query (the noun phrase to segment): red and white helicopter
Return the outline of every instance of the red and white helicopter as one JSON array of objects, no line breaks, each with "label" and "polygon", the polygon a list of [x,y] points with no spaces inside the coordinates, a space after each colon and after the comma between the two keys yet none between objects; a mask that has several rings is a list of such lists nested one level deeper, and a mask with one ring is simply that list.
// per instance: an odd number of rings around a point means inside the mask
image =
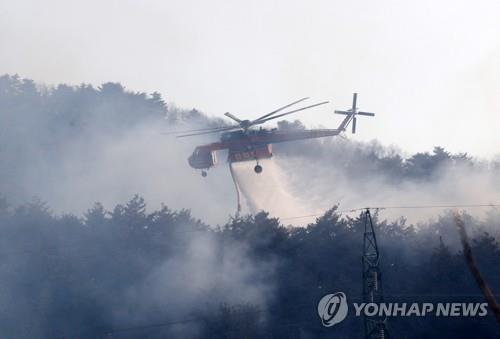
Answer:
[{"label": "red and white helicopter", "polygon": [[334,110],[334,113],[346,116],[337,129],[315,129],[291,131],[281,131],[275,128],[271,129],[254,129],[254,127],[275,119],[301,111],[328,103],[328,101],[318,103],[293,110],[284,113],[276,114],[307,99],[306,97],[279,108],[254,120],[242,120],[227,111],[224,115],[235,121],[237,125],[208,128],[177,132],[179,138],[216,133],[220,133],[220,141],[197,146],[188,160],[190,166],[195,169],[200,169],[203,177],[207,177],[207,170],[217,164],[217,151],[228,149],[228,162],[257,161],[253,171],[260,174],[263,169],[259,163],[259,159],[266,159],[272,157],[272,144],[276,143],[307,139],[335,136],[345,131],[349,124],[352,123],[352,133],[356,133],[356,119],[357,115],[368,116],[374,116],[374,113],[358,111],[356,106],[358,93],[354,93],[352,107],[345,111]]}]

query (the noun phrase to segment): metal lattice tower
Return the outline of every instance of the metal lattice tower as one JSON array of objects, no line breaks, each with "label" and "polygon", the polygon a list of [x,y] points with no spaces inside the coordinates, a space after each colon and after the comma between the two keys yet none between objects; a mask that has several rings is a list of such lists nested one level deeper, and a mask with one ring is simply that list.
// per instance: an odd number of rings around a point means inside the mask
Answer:
[{"label": "metal lattice tower", "polygon": [[[362,264],[363,262],[363,303],[379,303],[383,302],[383,291],[381,281],[381,273],[379,267],[379,253],[371,215],[369,208],[364,213],[364,226],[363,249]],[[389,338],[389,334],[386,327],[386,319],[377,315],[373,316],[366,316],[365,314],[364,319],[365,339],[380,339]]]}]

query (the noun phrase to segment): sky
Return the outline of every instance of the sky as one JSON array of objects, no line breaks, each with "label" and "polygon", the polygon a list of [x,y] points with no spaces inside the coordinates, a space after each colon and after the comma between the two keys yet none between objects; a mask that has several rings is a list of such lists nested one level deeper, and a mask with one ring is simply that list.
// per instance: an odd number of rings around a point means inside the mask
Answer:
[{"label": "sky", "polygon": [[500,157],[500,1],[404,1],[398,0],[360,1],[228,1],[80,0],[12,1],[0,0],[0,73],[17,74],[48,85],[63,83],[71,84],[90,83],[97,86],[108,81],[120,82],[131,90],[161,93],[168,102],[182,108],[196,108],[212,116],[221,116],[226,110],[239,117],[254,118],[305,96],[311,97],[310,102],[331,100],[329,105],[299,113],[295,116],[311,128],[322,126],[335,128],[343,118],[332,114],[334,109],[344,109],[350,106],[353,91],[359,93],[358,106],[363,110],[377,112],[377,117],[358,120],[358,133],[352,138],[363,141],[377,139],[408,154],[419,151],[429,151],[438,144],[453,152],[466,152],[480,158]]}]

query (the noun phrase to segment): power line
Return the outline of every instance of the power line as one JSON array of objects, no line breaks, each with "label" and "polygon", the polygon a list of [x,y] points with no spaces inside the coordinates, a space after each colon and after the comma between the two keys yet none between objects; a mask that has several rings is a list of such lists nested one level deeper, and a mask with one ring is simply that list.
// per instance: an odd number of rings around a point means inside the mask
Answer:
[{"label": "power line", "polygon": [[[469,208],[492,207],[500,207],[500,204],[464,204],[462,205],[414,205],[392,206],[375,206],[358,208],[342,210],[334,211],[336,213],[349,213],[363,211],[368,209],[373,210],[401,209],[422,209],[445,208]],[[324,215],[324,214],[313,214],[280,218],[280,220],[288,220],[304,218],[311,217],[316,217]]]},{"label": "power line", "polygon": [[[427,205],[405,206],[388,206],[372,207],[368,207],[368,208],[373,209],[417,209],[438,208],[468,208],[489,207],[500,207],[500,204],[466,204],[462,205]],[[356,209],[358,210],[367,209],[367,208],[363,208],[361,209]]]}]

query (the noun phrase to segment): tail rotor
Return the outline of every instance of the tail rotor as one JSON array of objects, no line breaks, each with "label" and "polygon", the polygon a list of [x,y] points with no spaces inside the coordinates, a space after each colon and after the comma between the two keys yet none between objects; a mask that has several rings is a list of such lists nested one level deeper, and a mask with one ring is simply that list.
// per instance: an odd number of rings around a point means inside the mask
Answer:
[{"label": "tail rotor", "polygon": [[340,127],[340,129],[345,131],[345,130],[351,121],[352,121],[352,133],[354,134],[356,131],[357,119],[356,115],[369,116],[375,116],[375,114],[370,112],[368,112],[358,111],[358,109],[356,105],[357,103],[357,93],[353,93],[353,99],[352,106],[351,108],[345,111],[339,110],[335,110],[334,113],[337,114],[346,115],[346,117],[342,123]]}]

